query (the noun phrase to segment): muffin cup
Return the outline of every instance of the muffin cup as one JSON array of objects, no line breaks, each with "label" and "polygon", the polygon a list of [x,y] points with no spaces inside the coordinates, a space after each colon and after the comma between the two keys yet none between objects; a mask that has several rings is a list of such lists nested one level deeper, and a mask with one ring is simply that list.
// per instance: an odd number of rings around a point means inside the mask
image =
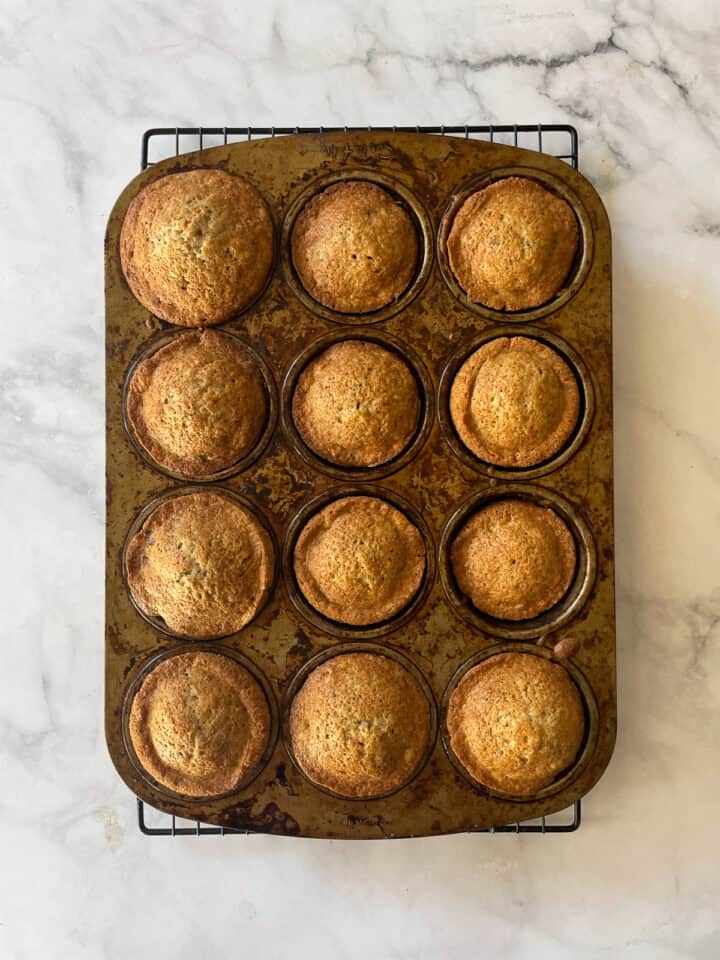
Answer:
[{"label": "muffin cup", "polygon": [[[442,217],[437,235],[437,258],[442,275],[448,287],[464,308],[495,322],[506,320],[513,323],[540,319],[566,305],[582,286],[589,272],[593,255],[593,231],[590,217],[575,193],[560,179],[545,171],[525,166],[511,166],[492,170],[463,184],[452,196]],[[496,310],[473,301],[468,297],[456,278],[449,261],[447,250],[447,241],[456,215],[469,196],[495,182],[510,177],[518,177],[535,181],[567,202],[572,209],[578,222],[580,235],[574,262],[563,286],[551,300],[534,308],[517,311],[506,311]]]},{"label": "muffin cup", "polygon": [[249,468],[265,451],[275,431],[278,418],[278,405],[277,390],[272,372],[267,362],[245,341],[226,330],[209,327],[214,333],[232,339],[245,351],[256,366],[262,379],[267,405],[267,414],[264,426],[256,442],[244,457],[232,464],[212,474],[199,476],[179,473],[159,464],[145,448],[136,435],[128,416],[127,408],[129,387],[134,373],[141,363],[178,338],[196,333],[203,328],[184,328],[181,332],[174,328],[150,339],[133,361],[128,369],[122,388],[122,417],[123,425],[135,451],[153,470],[176,479],[199,483],[210,483],[232,476]]},{"label": "muffin cup", "polygon": [[[307,309],[326,319],[342,324],[371,324],[387,319],[407,307],[420,291],[428,277],[432,266],[433,229],[429,216],[420,202],[402,183],[378,172],[355,168],[332,174],[315,180],[292,200],[285,214],[282,227],[280,259],[285,280],[295,295]],[[344,313],[326,307],[309,294],[298,277],[293,263],[291,249],[291,238],[296,219],[306,204],[315,196],[334,184],[350,181],[364,181],[375,184],[391,194],[404,208],[409,215],[415,228],[418,242],[418,260],[413,276],[404,292],[390,303],[379,309],[363,313]]]},{"label": "muffin cup", "polygon": [[[592,758],[597,746],[599,731],[599,713],[596,698],[588,681],[578,666],[567,659],[560,660],[554,656],[552,650],[521,643],[504,643],[483,649],[460,665],[452,677],[443,696],[440,709],[441,716],[440,731],[441,739],[446,755],[460,775],[475,789],[490,797],[522,804],[532,803],[560,792],[581,774]],[[503,653],[515,653],[538,656],[559,664],[566,670],[579,692],[585,718],[585,731],[583,741],[573,764],[557,776],[553,782],[531,796],[521,797],[492,789],[476,780],[459,760],[452,749],[447,724],[447,713],[451,696],[458,684],[469,670],[485,660]]]},{"label": "muffin cup", "polygon": [[[345,642],[326,648],[305,662],[294,675],[285,690],[282,700],[282,739],[283,745],[295,769],[313,788],[338,799],[353,803],[361,803],[383,799],[407,788],[420,774],[426,766],[435,748],[438,730],[438,711],[431,687],[422,672],[408,657],[392,647],[384,644],[351,642]],[[341,654],[367,653],[379,655],[393,660],[409,672],[418,683],[427,700],[430,712],[430,732],[427,747],[412,776],[404,783],[390,791],[368,797],[349,797],[335,792],[312,781],[297,761],[293,749],[289,728],[290,712],[294,698],[313,670],[328,660]]]},{"label": "muffin cup", "polygon": [[[514,640],[539,639],[564,625],[577,616],[590,595],[595,581],[597,565],[595,545],[590,530],[574,506],[550,489],[524,483],[497,486],[474,495],[464,501],[445,523],[441,536],[439,550],[440,579],[446,596],[458,614],[477,629],[489,635]],[[538,506],[552,509],[567,525],[574,539],[577,553],[577,564],[573,579],[563,598],[548,611],[531,619],[514,621],[497,619],[478,610],[469,598],[459,590],[452,567],[450,554],[453,542],[465,523],[483,507],[493,502],[506,499],[525,500]]]},{"label": "muffin cup", "polygon": [[[453,452],[462,462],[477,471],[494,479],[513,480],[528,480],[546,475],[559,468],[574,456],[585,440],[591,427],[595,409],[595,394],[591,376],[582,358],[568,343],[555,335],[535,327],[509,326],[493,327],[464,345],[452,355],[444,367],[438,384],[437,397],[438,419],[442,436]],[[572,370],[577,382],[580,398],[580,409],[577,422],[570,436],[556,454],[535,465],[526,467],[509,467],[499,466],[480,459],[463,442],[454,425],[450,411],[450,395],[455,378],[465,361],[480,347],[496,339],[522,337],[535,340],[557,352]]]},{"label": "muffin cup", "polygon": [[[295,359],[285,375],[281,390],[281,423],[290,446],[307,464],[320,472],[339,480],[356,481],[373,481],[399,471],[413,460],[427,440],[432,429],[434,412],[432,380],[426,367],[417,354],[405,343],[392,336],[375,332],[372,328],[354,327],[340,331],[334,331],[319,338],[308,345]],[[293,397],[299,378],[310,363],[332,345],[353,340],[371,342],[397,355],[409,368],[416,382],[420,403],[420,413],[416,430],[405,450],[387,462],[373,467],[353,467],[338,465],[314,452],[304,441],[295,424],[292,409]]]},{"label": "muffin cup", "polygon": [[152,616],[146,613],[138,603],[129,585],[127,577],[126,555],[129,544],[148,518],[161,503],[172,498],[195,493],[212,493],[222,496],[246,509],[262,526],[270,538],[274,553],[274,565],[273,578],[266,599],[251,621],[235,633],[240,633],[258,618],[269,604],[277,585],[280,554],[276,537],[271,525],[257,506],[245,497],[225,488],[217,487],[208,488],[191,485],[187,485],[165,491],[148,502],[136,515],[127,533],[120,558],[122,579],[133,607],[146,622],[167,636],[183,640],[191,644],[193,649],[201,649],[203,643],[215,641],[234,634],[221,634],[200,640],[171,630],[162,618]]},{"label": "muffin cup", "polygon": [[[176,644],[152,656],[144,662],[128,685],[123,705],[121,722],[123,742],[127,753],[138,775],[155,790],[170,798],[179,799],[186,803],[202,805],[209,800],[232,796],[240,792],[254,780],[267,765],[275,749],[280,727],[278,706],[270,682],[252,661],[234,649],[218,644],[209,644],[200,641],[186,644]],[[243,666],[258,681],[266,700],[270,714],[270,727],[267,744],[261,758],[233,790],[219,794],[198,797],[181,794],[171,790],[152,777],[141,764],[135,752],[129,730],[130,715],[133,701],[146,677],[162,662],[177,655],[189,653],[205,652],[225,656]]]},{"label": "muffin cup", "polygon": [[[417,612],[429,595],[435,576],[435,547],[428,527],[419,511],[410,503],[393,491],[380,486],[343,484],[335,486],[309,501],[297,512],[288,525],[284,540],[282,555],[282,575],[289,599],[297,612],[306,620],[324,632],[346,640],[359,640],[372,639],[386,635],[406,624]],[[332,620],[315,609],[305,597],[297,582],[294,569],[294,551],[299,535],[310,518],[334,501],[351,496],[374,497],[385,501],[402,512],[418,530],[423,539],[426,556],[425,569],[421,585],[407,605],[394,616],[377,624],[355,626]]]},{"label": "muffin cup", "polygon": [[[274,207],[259,187],[255,179],[243,174],[242,178],[257,190],[265,203],[272,227],[272,257],[265,280],[255,296],[244,305],[219,323],[211,324],[198,323],[190,325],[180,325],[158,317],[137,300],[123,271],[121,271],[121,282],[132,298],[165,329],[174,332],[208,329],[221,330],[227,324],[231,323],[250,311],[264,298],[274,278],[280,258],[280,232]],[[181,161],[174,164],[172,168],[166,171],[163,176],[205,169],[208,170],[223,169],[222,165],[204,164],[186,164]],[[115,255],[120,262],[120,231],[118,233]],[[133,196],[133,198],[140,193],[144,187],[140,187]]]}]

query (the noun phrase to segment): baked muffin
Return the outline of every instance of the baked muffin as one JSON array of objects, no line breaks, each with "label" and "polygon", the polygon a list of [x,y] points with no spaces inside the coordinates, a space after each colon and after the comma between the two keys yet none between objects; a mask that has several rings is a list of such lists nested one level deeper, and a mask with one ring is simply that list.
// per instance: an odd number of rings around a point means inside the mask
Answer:
[{"label": "baked muffin", "polygon": [[495,618],[516,621],[531,619],[552,608],[566,593],[573,579],[577,562],[575,542],[567,525],[554,511],[520,499],[494,501],[482,508],[465,523],[451,546],[451,561],[454,574],[459,590],[469,597],[478,610]]},{"label": "baked muffin", "polygon": [[205,477],[231,466],[249,453],[259,438],[268,415],[268,404],[261,374],[256,364],[242,345],[233,338],[212,330],[203,330],[180,335],[138,364],[128,384],[126,406],[127,420],[136,439],[160,467],[187,476]]},{"label": "baked muffin", "polygon": [[399,297],[409,285],[414,273],[418,257],[418,241],[413,222],[403,206],[387,191],[373,183],[358,180],[336,183],[315,196],[303,207],[294,224],[291,239],[291,252],[293,264],[302,285],[315,300],[333,310],[346,313],[365,313],[380,309]]},{"label": "baked muffin", "polygon": [[564,667],[536,655],[517,653],[505,653],[488,658],[469,670],[454,689],[449,700],[446,723],[451,749],[462,765],[475,780],[492,790],[518,797],[529,797],[548,786],[575,761],[583,741],[585,730],[584,712],[579,692]]},{"label": "baked muffin", "polygon": [[393,352],[372,341],[348,340],[334,344],[310,362],[301,375],[293,396],[292,411],[294,422],[304,442],[318,455],[340,466],[371,467],[388,462],[406,449],[417,429],[420,409],[419,391],[414,376],[404,361]]},{"label": "baked muffin", "polygon": [[497,181],[474,193],[462,204],[453,221],[447,241],[447,251],[452,272],[470,300],[496,310],[518,311],[538,307],[551,299],[560,291],[568,277],[578,248],[579,228],[573,211],[568,203],[533,180],[520,177],[509,177]]},{"label": "baked muffin", "polygon": [[349,496],[334,501],[310,518],[302,530],[294,548],[294,571],[299,587],[309,604],[326,617],[350,625],[364,626],[379,623],[397,614],[410,602],[421,586],[426,564],[425,546],[421,534],[402,512],[383,499],[369,496]]},{"label": "baked muffin", "polygon": [[366,798],[384,795],[398,789],[411,779],[427,751],[431,732],[431,716],[428,700],[415,678],[397,662],[381,655],[366,653],[350,653],[336,656],[322,663],[311,672],[292,702],[289,721],[289,733],[296,761],[308,778],[318,785],[347,798]]},{"label": "baked muffin", "polygon": [[453,423],[461,439],[471,452],[484,461],[501,467],[529,467],[548,459],[561,449],[574,430],[578,419],[580,404],[579,390],[572,370],[556,351],[536,340],[526,337],[500,337],[482,345],[462,365],[453,382],[450,397],[450,410]]},{"label": "baked muffin", "polygon": [[222,323],[252,302],[263,288],[272,264],[273,254],[273,227],[267,206],[257,190],[245,180],[220,170],[199,169],[187,172],[167,175],[149,183],[130,204],[121,229],[120,254],[122,268],[131,290],[140,303],[160,319],[182,326],[201,326]]},{"label": "baked muffin", "polygon": [[239,503],[214,491],[178,495],[164,500],[147,517],[138,533],[128,543],[125,555],[127,582],[135,602],[147,616],[162,619],[171,632],[194,639],[208,639],[231,634],[246,626],[259,611],[268,597],[274,575],[274,549],[268,533],[251,512]]},{"label": "baked muffin", "polygon": [[163,659],[145,678],[132,702],[129,719],[129,734],[137,757],[144,770],[159,783],[177,793],[195,797],[209,797],[229,792],[240,787],[247,776],[259,763],[267,747],[271,725],[270,711],[263,691],[254,676],[235,660],[219,654],[204,652],[187,652]]}]

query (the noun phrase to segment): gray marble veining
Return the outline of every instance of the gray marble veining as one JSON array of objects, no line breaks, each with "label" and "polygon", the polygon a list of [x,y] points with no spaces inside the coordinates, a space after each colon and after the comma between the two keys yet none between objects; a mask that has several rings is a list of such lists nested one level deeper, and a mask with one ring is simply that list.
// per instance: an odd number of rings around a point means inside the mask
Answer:
[{"label": "gray marble veining", "polygon": [[[238,952],[266,957],[421,959],[475,956],[672,960],[720,954],[720,742],[720,389],[718,385],[720,271],[720,7],[711,0],[586,0],[462,0],[194,3],[50,0],[35,4],[6,0],[0,7],[0,99],[5,133],[0,171],[0,285],[4,325],[0,364],[0,569],[4,610],[0,713],[0,956],[3,960],[223,956]],[[116,195],[137,169],[139,134],[153,124],[379,123],[574,122],[581,136],[581,167],[605,199],[614,229],[617,568],[620,735],[611,768],[587,800],[580,833],[567,838],[465,837],[361,845],[262,838],[174,842],[145,840],[135,829],[133,801],[107,760],[102,731],[103,455],[103,334],[102,249],[104,222]]]}]

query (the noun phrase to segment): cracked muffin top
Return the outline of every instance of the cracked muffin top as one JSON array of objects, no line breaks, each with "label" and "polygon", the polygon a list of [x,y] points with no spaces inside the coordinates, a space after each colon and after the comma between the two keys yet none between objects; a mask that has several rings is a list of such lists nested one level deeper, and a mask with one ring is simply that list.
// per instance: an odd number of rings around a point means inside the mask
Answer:
[{"label": "cracked muffin top", "polygon": [[505,653],[488,658],[469,670],[454,689],[449,700],[446,724],[452,751],[463,766],[475,780],[492,790],[518,797],[531,796],[549,785],[576,760],[585,734],[585,718],[579,691],[564,668],[537,655],[517,653]]},{"label": "cracked muffin top", "polygon": [[311,672],[294,698],[290,710],[289,731],[295,758],[306,776],[320,786],[348,798],[365,798],[383,795],[398,789],[411,779],[425,755],[431,735],[431,715],[428,700],[414,676],[397,662],[385,656],[368,653],[340,654],[327,660]]},{"label": "cracked muffin top", "polygon": [[149,515],[126,547],[125,563],[128,586],[137,605],[149,617],[161,619],[171,632],[193,639],[209,639],[234,633],[249,623],[265,603],[273,581],[275,557],[270,536],[253,514],[239,503],[213,491],[175,495],[161,502]]},{"label": "cracked muffin top", "polygon": [[333,344],[310,362],[300,376],[292,400],[293,419],[302,439],[314,452],[339,466],[373,467],[387,462],[402,453],[410,443],[417,428],[420,410],[419,392],[414,376],[405,362],[393,352],[372,341],[348,340]]},{"label": "cracked muffin top", "polygon": [[413,222],[404,207],[387,191],[373,183],[358,180],[336,183],[309,200],[296,219],[291,236],[292,261],[301,283],[312,297],[327,308],[343,313],[365,313],[380,309],[399,297],[408,286],[413,276],[418,258],[418,240]]},{"label": "cracked muffin top", "polygon": [[496,310],[519,311],[538,307],[553,298],[566,282],[578,248],[579,230],[577,221],[570,204],[533,180],[521,177],[509,177],[497,181],[469,196],[455,215],[447,241],[447,251],[452,273],[470,300]]},{"label": "cracked muffin top", "polygon": [[226,793],[241,786],[246,777],[259,763],[267,746],[271,725],[270,711],[263,691],[254,676],[238,662],[224,655],[205,652],[188,652],[167,657],[149,672],[132,702],[129,719],[129,734],[137,757],[143,769],[159,783],[174,792],[195,797],[210,797]]},{"label": "cracked muffin top", "polygon": [[358,626],[379,623],[397,614],[410,602],[421,586],[426,564],[425,546],[421,533],[400,510],[378,497],[364,496],[348,496],[332,502],[310,518],[301,531],[294,549],[294,570],[299,587],[309,604],[326,617],[342,623]]},{"label": "cracked muffin top", "polygon": [[222,323],[252,302],[265,284],[273,260],[273,227],[267,205],[256,189],[243,179],[220,170],[198,169],[192,171],[167,175],[151,182],[132,201],[125,216],[120,235],[120,256],[123,272],[133,293],[143,306],[160,319],[182,326],[202,326]]},{"label": "cracked muffin top", "polygon": [[506,467],[529,467],[547,460],[560,450],[573,432],[577,423],[580,406],[579,390],[572,370],[557,352],[539,341],[526,337],[500,337],[482,345],[462,365],[453,382],[450,397],[450,410],[453,423],[463,443],[479,458],[494,465]]},{"label": "cracked muffin top", "polygon": [[259,438],[267,417],[267,400],[260,371],[241,343],[229,336],[212,330],[204,330],[180,335],[138,364],[128,384],[126,409],[128,422],[136,439],[160,467],[191,477],[209,476],[238,462],[251,450]]},{"label": "cracked muffin top", "polygon": [[457,585],[478,610],[495,618],[515,621],[531,619],[550,609],[563,598],[573,580],[577,561],[575,542],[567,525],[553,510],[519,499],[508,499],[493,502],[482,508],[465,522],[451,547],[451,562]]}]

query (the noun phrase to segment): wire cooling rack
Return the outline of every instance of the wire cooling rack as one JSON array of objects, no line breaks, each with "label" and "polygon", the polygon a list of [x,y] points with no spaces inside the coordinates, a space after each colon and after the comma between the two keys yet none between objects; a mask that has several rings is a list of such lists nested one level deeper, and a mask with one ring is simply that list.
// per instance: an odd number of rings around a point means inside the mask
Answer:
[{"label": "wire cooling rack", "polygon": [[[166,127],[149,129],[143,134],[141,148],[141,169],[167,158],[231,143],[306,133],[357,132],[403,132],[462,137],[500,143],[535,150],[568,162],[574,169],[578,169],[578,134],[573,126],[560,124],[514,124],[508,125],[414,126],[222,127]],[[180,819],[154,809],[137,798],[138,829],[146,836],[212,836],[245,835],[251,832]],[[575,832],[581,826],[581,801],[577,800],[573,806],[557,814],[486,829],[477,832],[527,834],[560,834]]]},{"label": "wire cooling rack", "polygon": [[561,124],[529,124],[491,125],[434,126],[379,126],[255,127],[169,127],[149,129],[143,134],[141,148],[141,169],[173,156],[236,142],[307,133],[358,132],[417,133],[462,137],[506,144],[537,151],[567,161],[574,169],[578,169],[578,134],[573,126]]},{"label": "wire cooling rack", "polygon": [[[197,821],[185,820],[156,810],[137,798],[138,827],[145,836],[224,836],[233,834],[248,835],[251,831],[207,825]],[[579,800],[571,807],[558,813],[528,821],[520,821],[497,827],[486,828],[475,832],[489,833],[536,834],[557,834],[575,832],[581,825],[581,801]]]}]

